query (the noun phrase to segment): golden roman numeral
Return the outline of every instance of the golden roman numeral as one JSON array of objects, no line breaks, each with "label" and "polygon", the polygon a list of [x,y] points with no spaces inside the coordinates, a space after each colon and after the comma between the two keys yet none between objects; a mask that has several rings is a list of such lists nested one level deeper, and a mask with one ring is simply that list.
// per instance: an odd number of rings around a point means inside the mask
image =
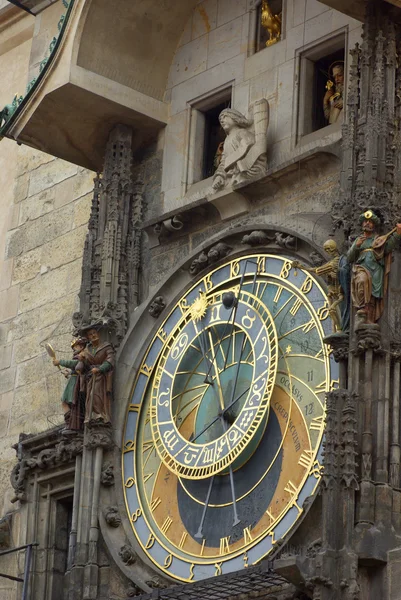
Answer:
[{"label": "golden roman numeral", "polygon": [[309,468],[311,464],[313,457],[313,452],[307,450],[302,453],[302,454],[298,462],[298,464],[305,468]]},{"label": "golden roman numeral", "polygon": [[180,540],[178,548],[183,549],[185,543],[188,536],[188,534],[187,532],[183,532],[183,533]]},{"label": "golden roman numeral", "polygon": [[244,543],[246,544],[252,542],[253,539],[251,533],[251,526],[249,526],[243,529],[244,537]]},{"label": "golden roman numeral", "polygon": [[267,516],[268,516],[270,520],[269,525],[271,525],[275,520],[275,518],[272,513],[268,510],[266,510],[265,514],[267,514]]},{"label": "golden roman numeral", "polygon": [[277,289],[276,293],[273,300],[275,302],[273,303],[278,303],[280,299],[283,290],[283,286],[278,286]]},{"label": "golden roman numeral", "polygon": [[220,539],[220,555],[228,554],[229,552],[229,543],[231,535]]},{"label": "golden roman numeral", "polygon": [[222,574],[222,563],[215,563],[215,576],[218,576]]},{"label": "golden roman numeral", "polygon": [[296,487],[290,479],[284,489],[284,490],[292,496],[295,496],[297,491],[297,489]]},{"label": "golden roman numeral", "polygon": [[302,331],[305,333],[309,333],[315,326],[315,323],[313,319],[312,319],[302,327]]},{"label": "golden roman numeral", "polygon": [[163,534],[166,534],[169,528],[173,522],[173,521],[174,520],[169,517],[167,517],[160,528]]},{"label": "golden roman numeral", "polygon": [[290,310],[290,315],[291,313],[294,317],[302,305],[302,301],[300,299],[296,299]]},{"label": "golden roman numeral", "polygon": [[155,538],[153,534],[150,534],[147,542],[145,548],[148,549],[152,548],[155,542]]},{"label": "golden roman numeral", "polygon": [[316,394],[318,394],[326,391],[326,380],[323,380],[321,383],[316,386],[314,390]]},{"label": "golden roman numeral", "polygon": [[161,503],[161,499],[158,497],[152,500],[150,507],[152,512],[154,512],[156,509]]},{"label": "golden roman numeral", "polygon": [[290,272],[292,267],[291,262],[287,260],[285,260],[280,273],[280,277],[284,278],[284,279],[288,278]]},{"label": "golden roman numeral", "polygon": [[306,294],[310,292],[313,286],[313,281],[311,277],[309,276],[307,276],[300,289],[301,289],[302,292]]},{"label": "golden roman numeral", "polygon": [[320,417],[315,417],[311,422],[309,428],[312,430],[320,431],[322,428],[324,424],[324,417],[322,416],[318,416]]},{"label": "golden roman numeral", "polygon": [[257,272],[258,274],[265,273],[266,271],[266,257],[264,256],[262,256],[258,258],[257,265]]},{"label": "golden roman numeral", "polygon": [[164,567],[168,569],[171,566],[173,558],[172,554],[170,554],[166,556],[164,563]]}]

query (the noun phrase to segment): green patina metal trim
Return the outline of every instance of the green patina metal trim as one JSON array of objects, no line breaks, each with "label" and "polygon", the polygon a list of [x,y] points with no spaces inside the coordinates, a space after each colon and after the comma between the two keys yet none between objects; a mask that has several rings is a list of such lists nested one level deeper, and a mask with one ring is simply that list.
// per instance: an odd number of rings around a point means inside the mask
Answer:
[{"label": "green patina metal trim", "polygon": [[[63,5],[67,9],[66,13],[62,15],[58,23],[58,34],[52,40],[49,46],[49,56],[44,58],[39,65],[39,75],[28,83],[25,96],[20,96],[16,95],[11,103],[6,105],[0,112],[0,140],[7,135],[8,131],[15,120],[27,103],[29,99],[33,94],[37,86],[45,75],[52,62],[63,37],[75,0],[62,0]],[[4,120],[5,122],[1,125]]]}]

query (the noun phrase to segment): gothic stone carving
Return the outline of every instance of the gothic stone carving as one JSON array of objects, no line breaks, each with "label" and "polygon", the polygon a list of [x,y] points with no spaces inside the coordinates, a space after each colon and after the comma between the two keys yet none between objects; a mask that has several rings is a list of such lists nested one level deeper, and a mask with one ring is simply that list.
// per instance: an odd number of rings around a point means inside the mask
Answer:
[{"label": "gothic stone carving", "polygon": [[88,323],[107,316],[115,331],[117,346],[127,330],[129,313],[139,304],[139,270],[141,259],[141,250],[143,195],[143,184],[139,180],[134,186],[132,172],[132,130],[125,126],[119,125],[111,133],[106,150],[103,176],[96,177],[92,205],[84,251],[82,281],[80,295],[80,305],[81,321]]},{"label": "gothic stone carving", "polygon": [[119,552],[119,555],[123,562],[127,565],[131,565],[135,563],[136,561],[136,556],[133,549],[132,548],[129,544],[125,544],[127,545],[122,546]]},{"label": "gothic stone carving", "polygon": [[266,232],[257,230],[245,235],[242,240],[242,244],[253,246],[266,245],[274,241],[275,237],[273,236],[269,236]]},{"label": "gothic stone carving", "polygon": [[256,102],[253,107],[253,120],[249,120],[236,109],[225,109],[220,113],[219,120],[227,136],[225,140],[220,162],[213,178],[213,190],[217,192],[229,186],[236,186],[261,177],[266,173],[267,163],[266,157],[267,143],[267,130],[269,122],[269,106],[267,100],[263,99]]},{"label": "gothic stone carving", "polygon": [[114,485],[114,468],[113,464],[109,463],[105,463],[102,470],[101,475],[101,484],[105,486],[106,487],[110,487]]},{"label": "gothic stone carving", "polygon": [[208,266],[216,262],[220,259],[228,255],[232,248],[223,242],[220,242],[208,250],[207,254],[204,250],[197,259],[193,260],[191,264],[189,269],[190,275],[195,276],[202,270]]},{"label": "gothic stone carving", "polygon": [[118,508],[113,506],[108,506],[104,511],[104,516],[107,524],[112,527],[117,528],[121,523],[121,517],[119,513]]},{"label": "gothic stone carving", "polygon": [[14,467],[10,476],[11,484],[15,492],[15,497],[10,501],[15,502],[18,500],[26,501],[25,487],[26,481],[30,471],[36,468],[43,469],[51,468],[63,463],[71,462],[77,455],[82,453],[83,445],[82,437],[79,436],[70,441],[63,441],[51,448],[46,448],[39,452],[38,457],[20,457],[19,461]]},{"label": "gothic stone carving", "polygon": [[157,319],[160,315],[166,306],[166,304],[163,297],[161,296],[157,296],[152,302],[149,307],[149,313],[153,318]]},{"label": "gothic stone carving", "polygon": [[85,440],[85,446],[90,449],[101,447],[105,449],[110,449],[113,447],[112,432],[112,428],[110,423],[99,423],[96,421],[90,421],[87,426]]}]

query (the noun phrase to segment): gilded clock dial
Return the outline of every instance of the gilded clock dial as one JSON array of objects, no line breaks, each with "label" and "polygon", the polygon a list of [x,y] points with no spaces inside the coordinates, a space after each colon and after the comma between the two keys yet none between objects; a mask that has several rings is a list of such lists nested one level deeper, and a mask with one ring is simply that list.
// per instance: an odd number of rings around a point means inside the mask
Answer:
[{"label": "gilded clock dial", "polygon": [[159,329],[144,358],[127,414],[123,458],[124,488],[128,513],[138,542],[155,567],[176,580],[192,581],[241,569],[256,563],[271,552],[276,542],[288,534],[302,514],[306,498],[314,494],[320,479],[325,393],[337,385],[337,366],[322,339],[331,332],[327,300],[318,282],[308,272],[293,269],[287,257],[270,255],[250,255],[227,262],[197,282],[180,300]]}]

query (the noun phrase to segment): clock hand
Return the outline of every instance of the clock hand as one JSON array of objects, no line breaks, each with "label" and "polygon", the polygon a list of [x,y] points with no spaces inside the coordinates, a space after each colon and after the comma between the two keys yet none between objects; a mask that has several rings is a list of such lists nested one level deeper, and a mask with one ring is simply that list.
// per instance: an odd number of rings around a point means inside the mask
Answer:
[{"label": "clock hand", "polygon": [[213,357],[213,364],[216,376],[216,378],[220,408],[221,411],[224,411],[224,402],[221,385],[220,381],[218,365],[217,366],[216,356],[217,352],[213,354],[213,349],[214,347],[212,335],[210,329],[208,332],[210,346]]},{"label": "clock hand", "polygon": [[206,513],[210,499],[212,489],[214,481],[215,475],[213,475],[210,481],[210,482],[205,503],[203,510],[200,524],[197,533],[193,537],[202,539],[203,537],[203,533],[202,531],[206,514]]}]

